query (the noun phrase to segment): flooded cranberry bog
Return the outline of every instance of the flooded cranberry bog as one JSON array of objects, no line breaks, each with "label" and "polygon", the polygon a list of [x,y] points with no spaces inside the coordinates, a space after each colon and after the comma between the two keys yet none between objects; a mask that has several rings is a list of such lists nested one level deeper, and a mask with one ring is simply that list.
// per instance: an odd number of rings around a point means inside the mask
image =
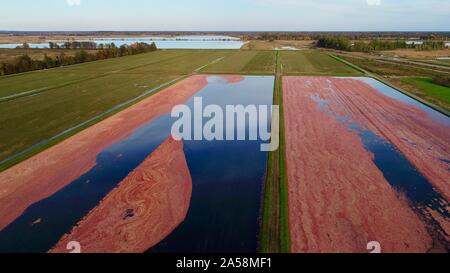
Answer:
[{"label": "flooded cranberry bog", "polygon": [[[181,103],[193,110],[195,98],[201,97],[205,105],[214,104],[224,109],[229,105],[272,105],[274,76],[206,76],[198,75],[189,77],[27,160],[1,173],[0,182],[2,190],[0,226],[0,252],[69,252],[66,245],[73,241],[80,243],[82,251],[93,252],[257,252],[261,199],[267,156],[260,148],[263,141],[256,140],[238,141],[174,140],[171,136],[171,128],[176,119],[170,116],[172,108]],[[270,114],[266,126],[270,129]],[[253,126],[247,121],[246,128]]]},{"label": "flooded cranberry bog", "polygon": [[292,252],[368,252],[367,245],[371,242],[380,243],[383,252],[448,252],[450,245],[449,205],[450,157],[450,118],[371,78],[297,77],[283,77],[283,92],[285,123],[286,157],[289,199],[289,223]]}]

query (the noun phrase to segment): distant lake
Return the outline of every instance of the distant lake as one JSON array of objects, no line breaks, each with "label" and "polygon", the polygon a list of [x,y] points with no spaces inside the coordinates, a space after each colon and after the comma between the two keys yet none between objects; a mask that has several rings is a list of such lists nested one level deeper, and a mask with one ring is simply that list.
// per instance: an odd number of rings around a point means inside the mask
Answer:
[{"label": "distant lake", "polygon": [[[123,45],[129,45],[140,42],[146,43],[150,44],[154,42],[159,49],[240,49],[244,43],[243,41],[238,38],[229,36],[188,36],[166,37],[161,37],[152,36],[148,37],[128,38],[94,38],[75,40],[82,42],[87,41],[94,42],[98,44],[109,44],[113,43],[119,47]],[[33,43],[29,44],[31,48],[48,48],[49,46],[48,42],[46,43]],[[23,44],[0,44],[0,48],[15,48]],[[61,45],[64,43],[59,43],[57,44]]]}]

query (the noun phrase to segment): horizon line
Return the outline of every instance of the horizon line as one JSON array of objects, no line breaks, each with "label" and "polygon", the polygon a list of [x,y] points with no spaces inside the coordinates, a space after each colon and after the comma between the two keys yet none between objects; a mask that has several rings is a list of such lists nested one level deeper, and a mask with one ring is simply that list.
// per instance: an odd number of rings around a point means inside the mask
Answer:
[{"label": "horizon line", "polygon": [[208,33],[219,32],[262,32],[260,33],[269,32],[283,32],[298,33],[305,32],[309,33],[326,32],[378,32],[393,33],[398,32],[409,33],[422,33],[429,32],[450,33],[450,30],[0,30],[0,32],[204,32]]}]

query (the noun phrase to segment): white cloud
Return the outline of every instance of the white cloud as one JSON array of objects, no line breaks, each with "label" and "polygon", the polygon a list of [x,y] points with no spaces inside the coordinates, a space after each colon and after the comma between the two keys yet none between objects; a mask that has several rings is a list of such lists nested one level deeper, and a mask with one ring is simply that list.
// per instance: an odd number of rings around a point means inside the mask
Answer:
[{"label": "white cloud", "polygon": [[81,0],[66,0],[66,3],[70,6],[80,6],[81,4]]},{"label": "white cloud", "polygon": [[366,0],[368,5],[371,6],[381,6],[382,2],[381,4],[381,0]]}]

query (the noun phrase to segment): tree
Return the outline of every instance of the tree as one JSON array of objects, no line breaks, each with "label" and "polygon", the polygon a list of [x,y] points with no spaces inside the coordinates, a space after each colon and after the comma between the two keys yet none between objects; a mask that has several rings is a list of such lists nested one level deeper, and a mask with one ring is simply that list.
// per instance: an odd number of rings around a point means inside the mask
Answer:
[{"label": "tree", "polygon": [[336,49],[341,50],[349,50],[351,46],[350,40],[348,38],[344,37],[334,37],[328,36],[330,37],[323,37],[319,39],[317,44],[319,47]]},{"label": "tree", "polygon": [[15,70],[19,73],[29,71],[33,69],[33,60],[26,54],[20,56],[15,59],[15,65],[16,69]]},{"label": "tree", "polygon": [[42,61],[42,67],[46,69],[55,67],[56,65],[56,61],[57,60],[53,59],[46,54],[45,53],[44,59]]},{"label": "tree", "polygon": [[88,53],[83,49],[80,50],[80,51],[76,53],[75,58],[75,62],[78,63],[82,63],[87,61],[89,56],[88,57]]},{"label": "tree", "polygon": [[49,48],[52,49],[59,49],[60,47],[58,43],[53,42],[49,42]]},{"label": "tree", "polygon": [[155,43],[153,42],[150,46],[150,51],[157,51],[158,48],[157,47]]}]

